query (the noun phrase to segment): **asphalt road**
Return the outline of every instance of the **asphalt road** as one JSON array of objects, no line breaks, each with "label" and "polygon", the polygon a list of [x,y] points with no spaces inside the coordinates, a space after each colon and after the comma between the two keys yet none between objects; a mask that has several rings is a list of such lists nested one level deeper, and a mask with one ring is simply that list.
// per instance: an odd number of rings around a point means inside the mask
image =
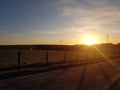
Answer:
[{"label": "asphalt road", "polygon": [[1,80],[0,81],[0,90],[102,90],[105,86],[111,82],[112,78],[120,72],[119,68],[120,64],[120,60],[117,60],[113,62],[105,62],[99,63],[83,66],[76,67],[65,69],[53,71],[41,73],[39,74],[29,75],[18,77]]}]

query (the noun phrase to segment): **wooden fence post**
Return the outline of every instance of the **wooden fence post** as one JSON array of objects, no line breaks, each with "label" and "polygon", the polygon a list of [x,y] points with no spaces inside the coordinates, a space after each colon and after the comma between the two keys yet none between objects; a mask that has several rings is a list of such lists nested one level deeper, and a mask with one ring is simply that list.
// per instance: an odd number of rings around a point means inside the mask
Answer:
[{"label": "wooden fence post", "polygon": [[20,65],[21,61],[21,51],[18,51],[18,60],[17,65]]},{"label": "wooden fence post", "polygon": [[66,61],[66,56],[67,52],[65,50],[64,57],[64,61]]},{"label": "wooden fence post", "polygon": [[89,59],[89,55],[88,50],[86,51],[86,55],[87,61]]},{"label": "wooden fence post", "polygon": [[70,52],[70,56],[69,60],[70,62],[72,58],[71,57],[71,50]]},{"label": "wooden fence post", "polygon": [[76,60],[78,63],[79,57],[79,51],[77,53]]},{"label": "wooden fence post", "polygon": [[48,51],[46,49],[46,63],[48,63]]},{"label": "wooden fence post", "polygon": [[94,61],[96,58],[96,53],[97,53],[94,49]]}]

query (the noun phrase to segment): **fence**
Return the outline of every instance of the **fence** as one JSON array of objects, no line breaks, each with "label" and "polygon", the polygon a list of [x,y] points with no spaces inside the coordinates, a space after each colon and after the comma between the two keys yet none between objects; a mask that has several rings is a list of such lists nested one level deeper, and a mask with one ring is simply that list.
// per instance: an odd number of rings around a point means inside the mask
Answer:
[{"label": "fence", "polygon": [[[104,56],[105,56],[109,57],[110,58],[114,58],[119,57],[119,52],[114,51],[110,52],[109,50],[109,52],[105,52],[105,51],[100,52],[94,49],[88,49],[87,47],[87,49],[75,51],[67,51],[51,50],[0,50],[0,67],[4,66],[13,65],[19,65],[35,63],[45,63],[52,62],[50,63],[61,62],[66,62],[68,61],[71,62],[69,61],[73,62],[71,61],[84,62],[91,61],[99,59],[105,58]],[[103,56],[103,53],[105,55]]]}]

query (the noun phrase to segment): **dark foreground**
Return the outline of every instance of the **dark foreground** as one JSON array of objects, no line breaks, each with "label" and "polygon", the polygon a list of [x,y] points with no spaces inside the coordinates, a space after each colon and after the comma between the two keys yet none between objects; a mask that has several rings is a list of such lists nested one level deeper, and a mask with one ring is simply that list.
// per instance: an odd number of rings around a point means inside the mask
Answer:
[{"label": "dark foreground", "polygon": [[70,68],[59,70],[47,72],[41,73],[39,74],[29,75],[18,77],[6,79],[0,80],[0,90],[101,90],[108,84],[112,81],[113,77],[119,73],[120,71],[119,67],[120,65],[120,60],[115,60],[111,62],[102,62],[94,64],[81,66]]},{"label": "dark foreground", "polygon": [[118,79],[114,82],[114,83],[110,85],[108,90],[120,90],[120,78]]}]

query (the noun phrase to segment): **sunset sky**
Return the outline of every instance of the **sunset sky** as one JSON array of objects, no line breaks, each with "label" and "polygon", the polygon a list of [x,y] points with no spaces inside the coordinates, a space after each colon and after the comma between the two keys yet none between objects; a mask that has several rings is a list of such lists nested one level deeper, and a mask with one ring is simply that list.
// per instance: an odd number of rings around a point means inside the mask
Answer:
[{"label": "sunset sky", "polygon": [[120,41],[120,0],[0,0],[0,45],[11,44],[61,44],[59,43],[66,44],[82,44],[84,39],[88,37],[92,37],[96,39],[98,44],[99,43],[105,43],[106,41],[106,35],[109,35],[109,42],[114,43],[119,43]]}]

